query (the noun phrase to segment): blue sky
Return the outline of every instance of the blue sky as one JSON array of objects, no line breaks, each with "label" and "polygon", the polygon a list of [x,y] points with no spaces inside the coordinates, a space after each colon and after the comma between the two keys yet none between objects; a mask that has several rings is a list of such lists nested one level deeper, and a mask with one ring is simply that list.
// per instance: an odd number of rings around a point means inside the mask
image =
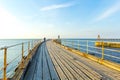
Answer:
[{"label": "blue sky", "polygon": [[0,38],[43,38],[44,36],[48,38],[55,38],[59,35],[61,35],[62,38],[96,38],[99,33],[103,38],[120,38],[120,12],[120,1],[118,0],[0,0],[0,27],[1,29],[0,34]]}]

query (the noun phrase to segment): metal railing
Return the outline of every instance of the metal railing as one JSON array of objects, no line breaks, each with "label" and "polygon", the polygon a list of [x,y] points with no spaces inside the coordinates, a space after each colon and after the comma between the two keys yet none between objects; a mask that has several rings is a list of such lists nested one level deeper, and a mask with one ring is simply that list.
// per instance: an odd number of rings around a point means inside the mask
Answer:
[{"label": "metal railing", "polygon": [[[96,56],[102,59],[105,59],[113,62],[120,63],[120,48],[114,49],[116,48],[108,48],[104,47],[104,43],[103,45],[104,41],[100,41],[102,42],[102,46],[100,47],[96,47],[95,44],[96,41],[86,40],[64,40],[66,39],[62,40],[62,45],[72,48],[79,50],[82,52]],[[105,42],[107,42],[106,40]]]},{"label": "metal railing", "polygon": [[[0,51],[3,50],[4,54],[3,60],[4,58],[3,65],[4,63],[3,67],[0,67],[0,71],[4,70],[3,71],[3,80],[7,80],[8,75],[7,74],[7,67],[14,62],[17,58],[21,57],[21,61],[20,59],[19,64],[22,64],[20,65],[22,69],[24,65],[23,62],[24,58],[24,54],[27,53],[27,56],[29,54],[30,50],[34,49],[35,46],[41,42],[41,40],[33,40],[31,41],[25,42],[13,45],[0,48]],[[20,53],[22,54],[18,54],[15,58],[10,61],[7,62],[7,57],[8,53],[7,53],[9,48],[16,47],[17,46],[22,46],[20,47],[21,51]],[[27,44],[27,49],[25,49],[25,47]],[[13,66],[16,68],[18,65]],[[11,56],[12,56],[12,55],[11,54]],[[11,73],[11,75],[12,75],[12,74]]]}]

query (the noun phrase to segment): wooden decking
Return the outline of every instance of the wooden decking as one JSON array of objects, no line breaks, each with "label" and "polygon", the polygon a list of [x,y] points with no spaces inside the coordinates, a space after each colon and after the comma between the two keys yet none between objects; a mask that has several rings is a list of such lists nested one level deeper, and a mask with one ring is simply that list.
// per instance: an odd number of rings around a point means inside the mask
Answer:
[{"label": "wooden decking", "polygon": [[47,42],[42,44],[38,49],[29,64],[24,76],[24,79],[22,80],[120,80],[120,72],[106,67],[90,60],[86,58],[80,56],[64,49],[57,45],[51,41],[47,41]]},{"label": "wooden decking", "polygon": [[61,80],[120,80],[120,72],[106,67],[90,60],[80,56],[71,52],[67,51],[64,49],[63,49],[60,47],[54,44],[53,42],[49,41],[48,43],[47,41],[47,46],[49,53],[54,65],[58,75]]},{"label": "wooden decking", "polygon": [[43,43],[41,45],[36,52],[36,53],[33,57],[27,68],[26,72],[24,76],[23,80],[59,80],[59,78],[55,70],[49,55],[47,50],[46,45],[47,44]]}]

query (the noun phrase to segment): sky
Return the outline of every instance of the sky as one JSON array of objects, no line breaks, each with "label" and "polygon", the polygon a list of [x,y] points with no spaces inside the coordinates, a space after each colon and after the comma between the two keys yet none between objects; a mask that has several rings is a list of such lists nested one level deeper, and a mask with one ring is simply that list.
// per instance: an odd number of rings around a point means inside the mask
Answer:
[{"label": "sky", "polygon": [[120,38],[120,0],[0,0],[0,39],[11,39],[16,38],[14,39],[23,38],[44,38],[42,37],[51,38],[57,38],[58,34],[59,36],[60,34],[61,38],[97,38],[98,34],[99,35],[103,38]]}]

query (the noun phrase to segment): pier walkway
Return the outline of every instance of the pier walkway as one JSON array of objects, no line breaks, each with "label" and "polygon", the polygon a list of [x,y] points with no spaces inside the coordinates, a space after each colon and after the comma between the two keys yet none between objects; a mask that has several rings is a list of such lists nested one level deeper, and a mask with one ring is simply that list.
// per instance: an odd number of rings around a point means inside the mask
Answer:
[{"label": "pier walkway", "polygon": [[47,50],[46,45],[45,43],[42,43],[41,46],[39,46],[38,50],[37,50],[35,55],[33,57],[31,62],[30,62],[25,74],[23,80],[59,80],[58,76],[53,65]]},{"label": "pier walkway", "polygon": [[23,80],[120,80],[120,72],[115,70],[102,65],[86,58],[80,56],[62,48],[58,45],[57,45],[51,41],[47,41],[46,43],[42,43],[39,47],[29,64],[23,78]]}]

